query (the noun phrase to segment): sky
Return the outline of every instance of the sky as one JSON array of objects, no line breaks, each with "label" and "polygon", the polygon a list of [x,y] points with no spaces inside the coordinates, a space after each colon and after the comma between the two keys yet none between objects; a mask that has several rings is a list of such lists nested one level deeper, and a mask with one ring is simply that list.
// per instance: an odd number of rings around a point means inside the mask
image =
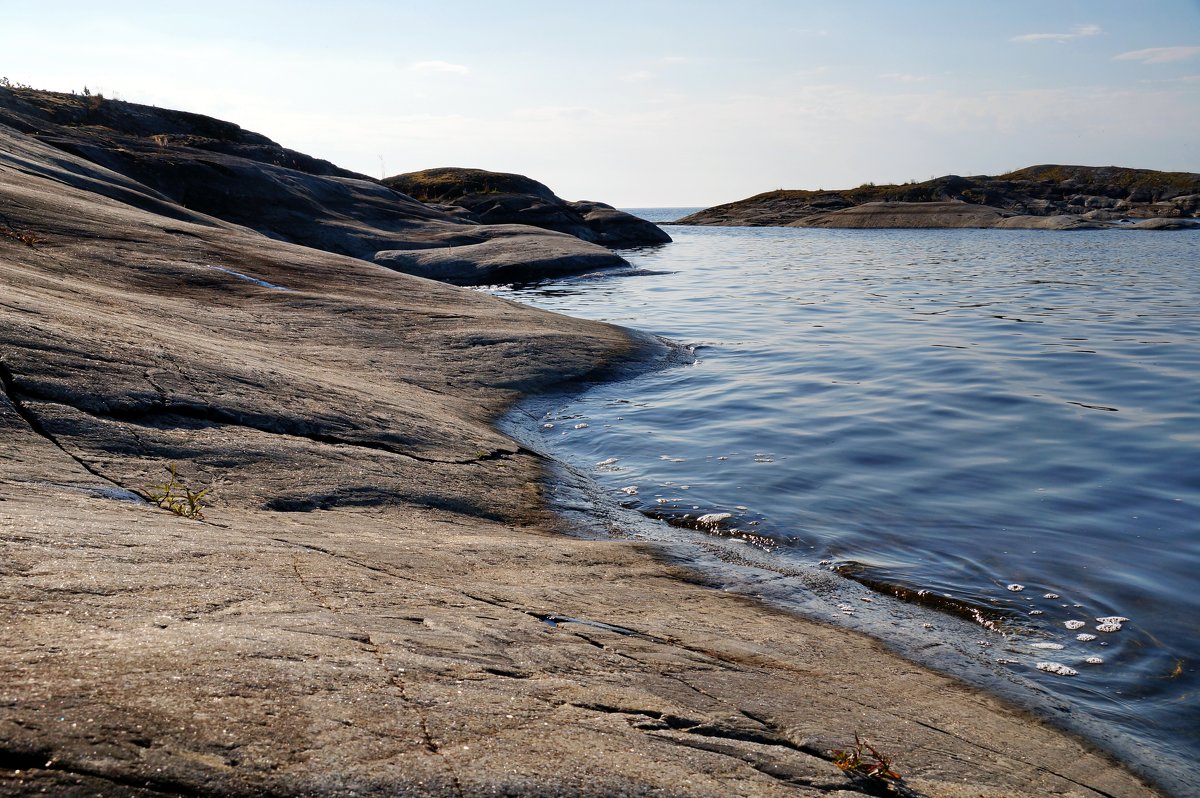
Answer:
[{"label": "sky", "polygon": [[567,199],[595,199],[623,207],[708,206],[779,188],[813,189],[920,180],[947,174],[995,174],[1045,162],[1200,172],[1200,0],[952,0],[948,1],[804,0],[608,0],[603,3],[519,0],[190,1],[21,3],[1,0],[0,77],[47,90],[101,92],[109,97],[207,114],[236,123],[292,148],[374,177],[440,166],[467,166],[529,175]]}]

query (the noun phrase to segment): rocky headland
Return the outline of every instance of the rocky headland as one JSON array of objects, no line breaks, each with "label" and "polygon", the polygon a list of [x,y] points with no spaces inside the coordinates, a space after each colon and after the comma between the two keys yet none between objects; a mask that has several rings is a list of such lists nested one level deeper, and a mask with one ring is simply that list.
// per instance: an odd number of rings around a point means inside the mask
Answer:
[{"label": "rocky headland", "polygon": [[[668,347],[629,330],[545,313],[381,265],[376,252],[424,252],[564,234],[476,225],[221,122],[60,94],[0,92],[0,796],[557,796],[580,795],[821,796],[851,795],[1140,797],[1157,793],[1113,760],[1043,721],[889,653],[879,642],[715,591],[643,546],[565,536],[543,502],[544,457],[497,432],[493,422],[523,396],[610,377],[620,365],[661,361]],[[838,768],[834,751],[852,748],[856,732],[891,757],[902,787]]]},{"label": "rocky headland", "polygon": [[627,247],[669,243],[670,236],[654,224],[600,202],[592,201],[565,201],[543,184],[521,175],[474,169],[442,167],[394,176],[382,181],[388,186],[424,202],[434,204],[460,218],[467,218],[485,224],[525,224],[569,234],[584,240],[612,247]]},{"label": "rocky headland", "polygon": [[854,189],[830,191],[778,190],[706,209],[679,220],[675,224],[733,226],[858,227],[1080,229],[1120,228],[1161,230],[1200,227],[1200,174],[1107,167],[1039,165],[998,176],[946,176],[919,183],[899,185],[864,185]]},{"label": "rocky headland", "polygon": [[[499,226],[425,204],[372,179],[288,149],[232,123],[199,115],[100,98],[0,88],[0,122],[19,133],[106,170],[112,177],[107,182],[72,173],[72,184],[165,216],[185,220],[203,216],[250,228],[271,238],[330,252],[379,262],[406,273],[462,284],[492,283],[543,278],[629,265],[609,248],[570,234],[535,226]],[[460,247],[469,245],[479,268],[463,270]],[[396,250],[425,250],[420,257],[396,255]],[[658,229],[648,222],[634,220],[642,226]]]}]

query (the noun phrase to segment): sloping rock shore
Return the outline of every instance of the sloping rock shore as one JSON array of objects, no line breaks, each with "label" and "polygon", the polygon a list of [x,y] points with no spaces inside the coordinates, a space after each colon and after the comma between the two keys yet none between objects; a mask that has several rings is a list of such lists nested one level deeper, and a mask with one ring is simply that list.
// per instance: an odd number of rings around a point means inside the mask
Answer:
[{"label": "sloping rock shore", "polygon": [[626,247],[670,243],[670,236],[654,224],[600,202],[563,200],[543,184],[521,175],[455,167],[442,167],[394,176],[383,180],[384,184],[425,202],[453,206],[447,209],[461,218],[469,218],[485,224],[526,224],[573,235],[583,240],[613,247]]},{"label": "sloping rock shore", "polygon": [[[0,122],[64,153],[75,155],[116,175],[99,182],[70,168],[67,181],[169,218],[192,219],[198,214],[253,229],[271,238],[368,260],[381,251],[424,246],[439,248],[445,239],[464,234],[483,242],[498,233],[505,241],[490,249],[489,267],[460,272],[454,277],[450,268],[441,268],[442,280],[476,284],[500,282],[510,273],[542,278],[629,265],[605,246],[531,226],[521,227],[519,240],[511,229],[497,232],[488,225],[425,204],[366,177],[282,147],[267,138],[227,122],[198,115],[100,98],[0,88]],[[524,249],[540,253],[542,273],[522,255]],[[437,256],[429,255],[422,264],[412,265],[414,273],[425,274]],[[403,271],[410,266],[407,261],[382,259],[389,266]]]},{"label": "sloping rock shore", "polygon": [[[1052,229],[1076,229],[1107,226],[1120,221],[1135,222],[1142,219],[1195,219],[1200,212],[1200,174],[1111,167],[1038,165],[1002,175],[964,177],[953,175],[901,185],[864,185],[854,189],[827,191],[778,190],[710,208],[680,219],[676,224],[730,226],[914,227],[1014,227]],[[961,213],[942,214],[947,202],[982,207],[972,224],[964,224]],[[1018,221],[987,219],[997,211],[1008,217],[1066,217],[1058,222]],[[1173,226],[1145,225],[1139,229],[1182,229],[1190,226],[1183,221]],[[929,207],[923,209],[897,210],[908,204]]]},{"label": "sloping rock shore", "polygon": [[[0,794],[7,796],[418,796],[521,795],[849,796],[879,789],[867,780],[851,781],[830,760],[859,733],[893,758],[912,794],[928,796],[1147,796],[1155,792],[1103,754],[991,698],[899,659],[873,640],[784,614],[703,586],[636,546],[560,536],[540,497],[542,459],[497,432],[491,422],[523,394],[605,376],[616,362],[662,357],[662,345],[615,327],[561,317],[277,238],[188,207],[129,176],[0,125]],[[138,498],[172,466],[192,492],[211,486],[201,520],[178,516]]]}]

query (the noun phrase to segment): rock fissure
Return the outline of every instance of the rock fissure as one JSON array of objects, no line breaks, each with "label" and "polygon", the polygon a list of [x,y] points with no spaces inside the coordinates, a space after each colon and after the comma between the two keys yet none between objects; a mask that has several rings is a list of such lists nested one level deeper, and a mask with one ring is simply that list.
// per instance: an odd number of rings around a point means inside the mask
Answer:
[{"label": "rock fissure", "polygon": [[[1096,793],[1104,798],[1115,798],[1111,794],[1093,785],[1082,782],[1046,766],[1031,762],[994,747],[988,746],[974,740],[968,739],[936,726],[911,717],[900,716],[907,721],[944,735],[962,743],[997,756],[1015,760],[1041,771]],[[878,711],[885,711],[874,707],[869,707]]]},{"label": "rock fissure", "polygon": [[[340,637],[362,643],[367,648],[384,674],[387,681],[397,692],[398,696],[416,715],[422,738],[422,746],[427,752],[438,756],[454,787],[455,794],[461,798],[464,794],[460,781],[454,769],[446,759],[430,730],[428,718],[420,704],[409,696],[405,681],[387,664],[383,648],[373,636],[367,633],[350,631]],[[322,594],[306,580],[300,567],[299,556],[292,555],[292,569],[297,579],[306,591],[311,594],[320,605],[332,613],[338,614],[339,610]],[[321,548],[300,544],[293,544],[319,553],[330,554]],[[309,634],[321,634],[308,630]]]},{"label": "rock fissure", "polygon": [[[104,412],[80,406],[61,397],[38,391],[26,391],[22,394],[31,399],[68,407],[94,418],[152,427],[152,422],[178,418],[225,427],[239,427],[267,434],[298,438],[328,445],[353,447],[382,452],[422,463],[445,465],[468,465],[495,460],[509,459],[520,454],[536,457],[543,456],[523,447],[493,449],[468,458],[441,459],[414,454],[383,442],[353,439],[301,428],[307,422],[275,416],[264,416],[258,419],[210,405],[174,403],[164,391],[148,379],[162,397],[161,405],[113,408]],[[17,401],[11,371],[0,367],[0,377],[4,382],[5,391],[22,416],[40,434],[63,448],[44,428],[28,408]]]},{"label": "rock fissure", "polygon": [[68,449],[51,433],[45,427],[35,413],[28,408],[18,395],[13,374],[6,363],[0,358],[0,387],[14,410],[25,422],[34,433],[48,441],[92,475],[124,490],[130,490],[127,486],[108,476]]},{"label": "rock fissure", "polygon": [[803,788],[824,794],[830,794],[840,792],[859,792],[865,794],[897,795],[895,792],[876,793],[863,789],[852,781],[848,783],[822,783],[788,768],[786,764],[731,745],[704,740],[698,740],[660,732],[648,732],[648,736],[677,745],[721,755],[743,762],[764,775],[789,785]]},{"label": "rock fissure", "polygon": [[[163,778],[144,778],[132,775],[110,773],[60,760],[44,752],[25,752],[10,750],[0,750],[0,770],[28,772],[35,771],[58,773],[88,778],[136,791],[175,798],[199,798],[205,794],[177,781]],[[255,792],[260,796],[268,793]]]}]

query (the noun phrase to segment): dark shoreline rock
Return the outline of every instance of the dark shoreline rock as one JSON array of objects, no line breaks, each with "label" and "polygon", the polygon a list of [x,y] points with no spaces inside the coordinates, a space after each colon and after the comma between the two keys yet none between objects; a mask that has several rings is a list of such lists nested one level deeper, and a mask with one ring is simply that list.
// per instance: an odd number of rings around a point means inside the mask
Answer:
[{"label": "dark shoreline rock", "polygon": [[[832,191],[775,191],[702,210],[674,223],[686,225],[748,226],[835,226],[823,221],[805,225],[803,220],[876,203],[905,203],[922,204],[956,202],[992,208],[1012,216],[1071,216],[1093,221],[1100,215],[1131,219],[1170,218],[1195,218],[1200,211],[1200,174],[1111,167],[1041,165],[994,177],[949,175],[920,183],[885,185],[866,184],[855,189]],[[842,218],[855,219],[853,226],[871,226],[852,213]],[[937,226],[923,222],[917,226]]]},{"label": "dark shoreline rock", "polygon": [[483,224],[526,224],[573,235],[585,241],[612,247],[626,247],[670,243],[671,237],[656,225],[603,203],[591,201],[566,201],[558,197],[545,185],[522,175],[456,167],[443,167],[398,175],[384,179],[385,185],[423,202],[456,206],[468,212],[471,218]]}]

